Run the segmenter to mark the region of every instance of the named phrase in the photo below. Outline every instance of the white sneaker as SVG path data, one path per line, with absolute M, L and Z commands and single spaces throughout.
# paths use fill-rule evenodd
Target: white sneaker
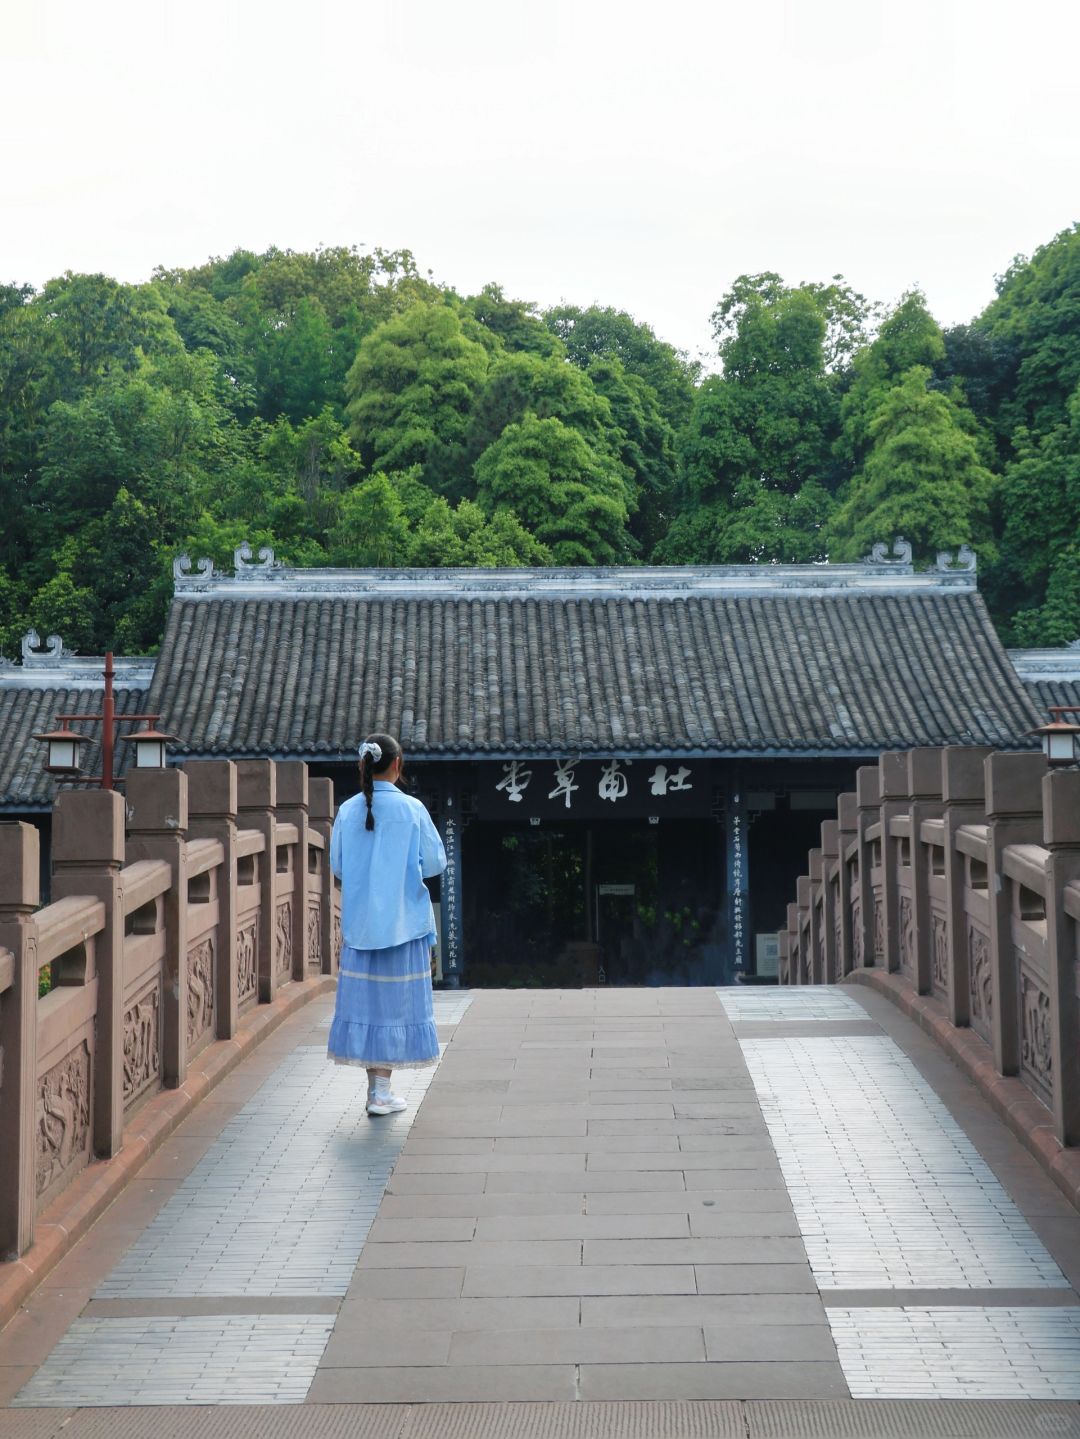
M 383 1095 L 374 1093 L 367 1103 L 367 1114 L 380 1116 L 400 1112 L 408 1108 L 407 1101 L 393 1094 Z

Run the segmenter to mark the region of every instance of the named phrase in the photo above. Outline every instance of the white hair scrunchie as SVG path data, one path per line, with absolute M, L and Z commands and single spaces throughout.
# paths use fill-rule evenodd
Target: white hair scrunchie
M 367 755 L 371 756 L 374 763 L 378 763 L 382 757 L 382 748 L 376 743 L 366 741 L 359 747 L 359 757 L 361 764 Z

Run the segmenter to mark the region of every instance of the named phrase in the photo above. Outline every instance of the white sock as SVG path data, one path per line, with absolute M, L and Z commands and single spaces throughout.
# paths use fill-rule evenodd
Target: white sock
M 374 1090 L 376 1100 L 384 1100 L 389 1098 L 391 1093 L 390 1086 L 390 1081 L 388 1076 L 376 1075 L 375 1092 Z

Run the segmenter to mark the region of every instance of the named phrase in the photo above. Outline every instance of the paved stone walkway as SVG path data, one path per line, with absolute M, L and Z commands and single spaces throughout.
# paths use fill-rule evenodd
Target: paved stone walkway
M 293 1413 L 293 1432 L 416 1439 L 421 1435 L 707 1435 L 1080 1434 L 1080 1218 L 944 1056 L 882 997 L 865 990 L 672 990 L 484 992 L 437 997 L 445 1054 L 437 1071 L 399 1076 L 409 1088 L 409 1113 L 376 1121 L 362 1115 L 363 1074 L 325 1063 L 326 1002 L 295 1016 L 196 1111 L 0 1337 L 0 1436 L 167 1434 L 274 1432 L 274 1414 Z

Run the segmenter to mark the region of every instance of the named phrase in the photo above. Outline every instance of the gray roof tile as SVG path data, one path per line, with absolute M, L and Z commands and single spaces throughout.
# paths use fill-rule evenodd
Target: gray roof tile
M 757 754 L 862 753 L 915 743 L 1015 745 L 1038 718 L 974 588 L 912 588 L 910 592 L 845 589 L 737 594 L 635 592 L 627 580 L 583 594 L 522 593 L 520 579 L 501 594 L 415 589 L 404 572 L 367 593 L 277 592 L 184 594 L 175 597 L 147 703 L 190 754 L 270 754 L 306 757 L 351 754 L 364 732 L 388 728 L 415 755 L 445 756 L 650 750 Z

